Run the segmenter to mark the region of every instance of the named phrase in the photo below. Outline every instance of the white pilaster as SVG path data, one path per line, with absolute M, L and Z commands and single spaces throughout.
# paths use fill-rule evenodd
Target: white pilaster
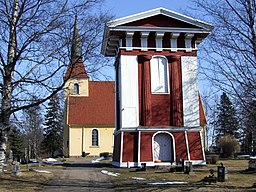
M 205 154 L 205 144 L 204 146 L 205 142 L 204 144 L 204 139 L 202 135 L 202 131 L 200 131 L 200 136 L 202 148 L 203 160 L 206 161 Z
M 197 57 L 191 56 L 183 56 L 181 57 L 182 77 L 182 85 L 183 105 L 183 114 L 184 126 L 191 127 L 196 127 L 200 125 L 199 116 L 199 106 L 198 87 L 197 78 L 198 78 Z
M 120 148 L 120 163 L 124 162 L 123 161 L 123 146 L 124 148 L 123 144 L 123 140 L 124 134 L 125 133 L 121 132 L 121 137 L 120 141 L 121 139 Z
M 178 36 L 181 34 L 179 33 L 171 33 L 171 37 L 170 41 L 171 49 L 172 52 L 177 52 L 177 46 L 178 48 L 177 43 Z
M 187 33 L 185 35 L 185 44 L 186 52 L 191 52 L 192 50 L 192 39 L 194 35 L 195 34 Z
M 135 127 L 139 126 L 139 101 L 138 94 L 139 96 L 138 89 L 139 91 L 138 84 L 138 65 L 137 56 L 131 55 L 121 55 L 120 57 L 121 75 L 120 73 L 121 91 L 120 105 L 121 113 L 121 124 L 122 128 L 129 127 Z
M 126 32 L 126 51 L 132 51 L 133 49 L 133 43 L 132 43 L 134 32 Z
M 138 162 L 140 165 L 140 153 L 141 139 L 141 131 L 138 131 Z
M 189 162 L 190 160 L 190 152 L 188 140 L 187 131 L 185 130 L 184 134 L 185 132 L 185 139 L 187 151 L 188 159 Z
M 149 50 L 147 49 L 148 45 L 148 38 L 149 32 L 141 32 L 141 51 L 145 51 Z
M 162 51 L 163 50 L 162 47 L 163 49 L 162 43 L 163 35 L 164 37 L 164 32 L 156 32 L 155 36 L 156 34 L 155 42 L 156 40 L 156 51 Z

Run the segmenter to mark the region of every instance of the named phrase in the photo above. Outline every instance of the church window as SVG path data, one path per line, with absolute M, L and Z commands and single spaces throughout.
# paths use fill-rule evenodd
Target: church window
M 163 93 L 167 93 L 169 92 L 168 87 L 168 62 L 166 58 L 161 56 L 156 56 L 151 59 L 150 69 L 151 73 L 151 92 L 160 94 Z
M 98 140 L 99 135 L 98 134 L 98 130 L 97 129 L 93 129 L 92 132 L 92 146 L 98 146 L 99 145 Z
M 74 85 L 74 94 L 79 94 L 79 85 L 80 84 L 76 83 Z

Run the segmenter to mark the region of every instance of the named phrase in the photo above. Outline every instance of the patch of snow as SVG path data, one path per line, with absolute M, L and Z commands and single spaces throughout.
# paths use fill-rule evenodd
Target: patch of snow
M 107 174 L 109 172 L 105 170 L 101 170 L 102 175 L 103 174 Z
M 46 158 L 48 159 L 43 159 L 43 161 L 48 162 L 56 162 L 57 160 L 53 158 Z
M 90 161 L 93 163 L 97 163 L 105 159 L 103 158 L 105 157 L 100 157 L 98 158 Z
M 132 177 L 133 180 L 147 180 L 144 178 L 136 177 Z
M 42 170 L 38 170 L 34 169 L 35 172 L 44 173 L 50 174 L 51 172 L 50 171 Z
M 119 173 L 115 173 L 104 170 L 101 170 L 101 173 L 104 174 L 111 176 L 119 176 L 120 174 Z

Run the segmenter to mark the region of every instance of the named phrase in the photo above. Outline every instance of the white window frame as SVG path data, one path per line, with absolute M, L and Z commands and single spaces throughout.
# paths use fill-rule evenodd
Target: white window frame
M 151 93 L 154 94 L 169 94 L 169 70 L 168 61 L 166 57 L 162 56 L 153 56 L 153 57 L 150 62 L 150 66 L 151 82 Z M 159 60 L 157 61 L 158 66 L 155 67 L 154 68 L 153 63 L 155 59 L 163 59 L 165 60 L 164 73 L 165 74 L 160 74 L 159 65 Z M 161 81 L 161 75 L 164 75 L 164 80 L 165 84 L 163 85 Z M 162 91 L 161 92 L 161 87 L 165 86 L 164 87 L 166 88 Z M 158 86 L 160 88 L 157 90 Z

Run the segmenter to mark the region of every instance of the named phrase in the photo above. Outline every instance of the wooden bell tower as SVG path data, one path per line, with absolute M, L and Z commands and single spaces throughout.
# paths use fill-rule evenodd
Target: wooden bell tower
M 181 158 L 186 161 L 190 161 L 194 164 L 205 164 L 205 157 L 204 153 L 205 143 L 205 128 L 206 122 L 202 103 L 200 97 L 197 82 L 197 47 L 202 40 L 210 33 L 213 27 L 209 24 L 163 8 L 156 9 L 108 22 L 106 26 L 103 40 L 102 53 L 106 56 L 115 57 L 116 79 L 116 125 L 113 160 L 113 165 L 121 167 L 130 166 L 139 166 L 145 162 L 147 166 L 164 165 L 172 165 L 177 163 Z

